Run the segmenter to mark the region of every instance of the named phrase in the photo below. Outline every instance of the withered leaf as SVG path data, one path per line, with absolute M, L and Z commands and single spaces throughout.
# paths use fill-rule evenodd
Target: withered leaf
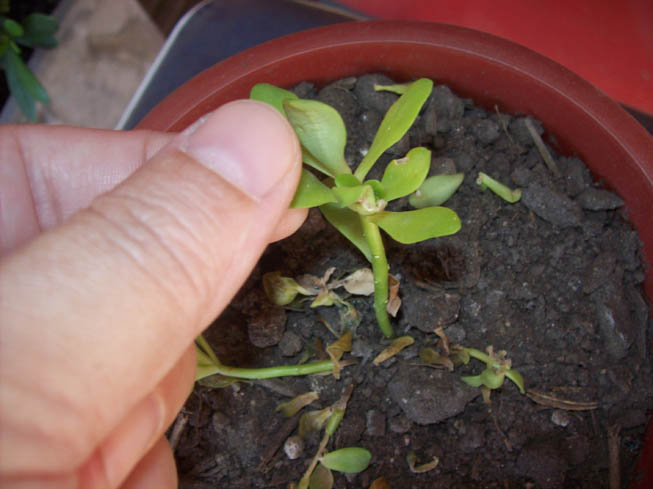
M 407 461 L 409 465 L 411 472 L 416 473 L 422 473 L 427 472 L 436 468 L 439 463 L 439 459 L 435 455 L 431 461 L 423 464 L 417 465 L 416 464 L 417 457 L 414 451 L 410 451 L 407 456 Z
M 310 404 L 319 397 L 317 393 L 313 391 L 299 395 L 293 398 L 288 401 L 278 404 L 276 408 L 277 412 L 281 411 L 282 414 L 286 417 L 291 417 L 298 413 L 302 408 Z
M 386 306 L 386 310 L 392 317 L 396 317 L 397 314 L 402 302 L 399 296 L 399 290 L 400 282 L 393 275 L 389 275 L 388 278 L 389 285 L 388 286 L 388 302 Z
M 373 361 L 374 365 L 378 365 L 391 358 L 397 354 L 405 348 L 413 344 L 415 340 L 410 336 L 404 336 L 395 339 L 391 342 L 389 346 L 384 349 Z
M 340 371 L 341 369 L 340 360 L 345 352 L 351 351 L 352 347 L 352 335 L 351 331 L 347 331 L 335 342 L 329 345 L 326 350 L 333 363 L 333 374 L 336 379 L 340 379 Z

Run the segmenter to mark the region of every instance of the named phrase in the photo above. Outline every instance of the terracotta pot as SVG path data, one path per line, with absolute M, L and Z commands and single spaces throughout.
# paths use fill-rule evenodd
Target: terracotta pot
M 424 76 L 448 85 L 460 95 L 473 98 L 476 103 L 490 110 L 496 105 L 504 112 L 528 114 L 542 121 L 549 143 L 562 153 L 577 155 L 590 167 L 595 177 L 620 194 L 626 204 L 629 216 L 643 242 L 647 269 L 645 289 L 649 302 L 653 303 L 653 220 L 651 216 L 653 201 L 653 137 L 615 102 L 578 76 L 549 59 L 516 44 L 481 32 L 445 25 L 404 21 L 371 21 L 371 22 L 339 24 L 302 32 L 268 42 L 243 52 L 208 69 L 175 91 L 147 115 L 138 127 L 166 131 L 179 131 L 204 114 L 231 100 L 247 97 L 251 86 L 261 81 L 287 87 L 307 79 L 321 85 L 342 77 L 380 71 L 400 81 Z M 649 472 L 632 487 L 653 487 L 653 423 L 651 423 L 640 469 Z

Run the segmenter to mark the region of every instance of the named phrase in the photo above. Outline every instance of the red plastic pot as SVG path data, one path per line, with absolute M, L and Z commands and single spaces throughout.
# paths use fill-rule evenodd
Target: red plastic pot
M 618 192 L 626 203 L 629 216 L 643 242 L 647 269 L 645 287 L 649 302 L 653 303 L 653 222 L 651 215 L 653 200 L 653 137 L 614 101 L 577 75 L 545 57 L 516 44 L 484 33 L 447 25 L 404 21 L 373 21 L 369 22 L 339 24 L 302 32 L 268 42 L 243 52 L 204 71 L 171 94 L 139 124 L 139 128 L 167 131 L 180 131 L 204 114 L 231 100 L 247 97 L 251 86 L 261 81 L 288 87 L 306 79 L 321 84 L 346 76 L 375 72 L 383 72 L 400 81 L 423 76 L 448 85 L 455 91 L 490 109 L 496 104 L 503 111 L 530 115 L 542 121 L 549 142 L 561 152 L 579 156 L 592 170 L 596 178 Z M 651 423 L 640 467 L 641 472 L 632 488 L 653 487 L 653 423 Z

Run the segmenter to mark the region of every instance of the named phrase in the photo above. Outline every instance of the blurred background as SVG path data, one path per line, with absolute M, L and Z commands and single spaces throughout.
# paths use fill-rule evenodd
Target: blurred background
M 93 127 L 132 127 L 157 102 L 185 80 L 224 57 L 274 37 L 319 25 L 363 18 L 417 19 L 465 26 L 507 38 L 547 56 L 576 72 L 646 121 L 653 113 L 653 0 L 549 0 L 543 3 L 524 0 L 481 0 L 452 2 L 441 0 L 344 0 L 337 1 L 300 0 L 12 0 L 7 17 L 19 19 L 31 9 L 51 14 L 59 20 L 58 46 L 52 49 L 35 49 L 29 58 L 29 66 L 50 95 L 51 104 L 38 107 L 37 120 L 41 122 L 71 124 Z M 4 104 L 1 122 L 20 122 L 26 119 L 11 100 Z

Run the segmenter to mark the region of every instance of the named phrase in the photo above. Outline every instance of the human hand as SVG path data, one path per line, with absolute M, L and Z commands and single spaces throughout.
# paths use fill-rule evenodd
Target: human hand
M 274 109 L 253 101 L 239 101 L 224 106 L 180 135 L 136 131 L 128 133 L 34 126 L 0 128 L 0 308 L 0 486 L 4 488 L 176 488 L 176 475 L 172 453 L 163 435 L 192 388 L 195 367 L 194 338 L 222 311 L 247 277 L 268 242 L 292 233 L 305 217 L 305 212 L 287 210 L 300 175 L 301 153 L 292 129 Z

